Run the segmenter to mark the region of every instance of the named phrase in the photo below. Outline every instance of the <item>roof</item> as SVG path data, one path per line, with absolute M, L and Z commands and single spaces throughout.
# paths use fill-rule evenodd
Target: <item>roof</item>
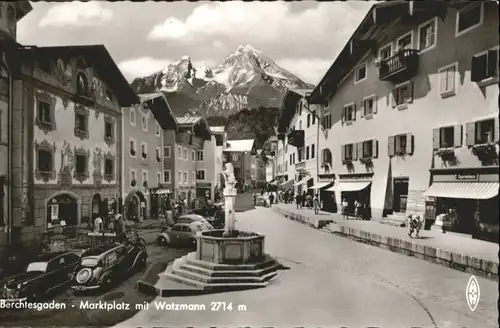
M 255 139 L 245 139 L 241 140 L 228 140 L 227 143 L 227 148 L 223 151 L 230 152 L 248 152 L 252 151 L 254 147 Z
M 304 97 L 312 92 L 315 89 L 292 89 L 290 90 Z
M 39 261 L 44 262 L 49 261 L 60 256 L 69 253 L 66 251 L 61 251 L 59 252 L 54 252 L 41 255 L 36 258 L 36 261 Z
M 183 116 L 181 117 L 177 116 L 176 119 L 179 124 L 184 125 L 194 125 L 199 122 L 202 118 L 201 116 Z
M 159 92 L 157 93 L 141 94 L 139 95 L 141 103 L 145 104 L 152 113 L 161 128 L 165 130 L 170 129 L 177 130 L 178 123 L 170 108 L 170 106 L 166 97 L 163 93 Z
M 288 90 L 285 95 L 283 102 L 279 115 L 277 119 L 277 127 L 278 133 L 286 133 L 289 124 L 295 113 L 296 107 L 298 103 L 303 97 L 302 95 L 292 90 Z
M 375 3 L 370 9 L 348 41 L 324 76 L 308 98 L 309 104 L 323 104 L 328 97 L 336 91 L 337 86 L 342 80 L 352 69 L 369 49 L 374 49 L 376 45 L 374 40 L 370 39 L 375 31 L 374 27 L 384 25 L 393 21 L 399 17 L 409 17 L 418 11 L 432 11 L 435 15 L 442 16 L 444 7 L 465 1 L 460 0 L 454 1 L 415 1 L 394 0 Z
M 53 46 L 49 47 L 23 46 L 19 49 L 20 56 L 35 58 L 39 55 L 49 59 L 58 60 L 61 56 L 68 57 L 76 57 L 81 56 L 90 64 L 95 68 L 100 78 L 104 81 L 117 97 L 120 106 L 125 107 L 129 107 L 140 102 L 139 98 L 121 72 L 104 45 L 81 45 L 77 46 Z
M 21 20 L 21 19 L 34 9 L 33 8 L 31 5 L 29 1 L 16 1 L 14 2 L 17 6 L 16 11 L 16 17 L 17 21 Z
M 211 130 L 205 117 L 199 116 L 192 116 L 186 115 L 184 116 L 176 116 L 176 118 L 178 125 L 184 128 L 193 128 L 196 134 L 202 135 L 205 140 L 209 140 L 212 134 Z M 202 127 L 202 129 L 199 128 Z
M 221 133 L 225 132 L 225 126 L 210 126 L 210 129 L 212 133 Z

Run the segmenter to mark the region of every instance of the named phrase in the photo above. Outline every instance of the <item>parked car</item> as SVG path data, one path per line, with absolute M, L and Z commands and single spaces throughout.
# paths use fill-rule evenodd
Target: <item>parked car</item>
M 59 252 L 42 255 L 27 265 L 24 272 L 5 278 L 2 282 L 3 287 L 1 291 L 2 300 L 15 301 L 23 300 L 29 302 L 42 300 L 48 296 L 53 294 L 60 288 L 67 286 L 71 279 L 71 275 L 74 269 L 78 265 L 80 258 L 76 254 L 69 252 Z
M 225 220 L 224 203 L 218 203 L 210 205 L 197 209 L 193 210 L 192 213 L 193 214 L 199 215 L 203 217 L 216 229 L 223 229 L 225 225 Z
M 138 243 L 130 244 L 113 244 L 96 247 L 83 253 L 79 264 L 74 271 L 71 287 L 75 292 L 109 288 L 115 283 L 128 277 L 134 270 L 143 270 L 146 266 L 148 255 L 145 249 Z
M 189 224 L 195 222 L 200 222 L 205 225 L 206 229 L 211 229 L 212 227 L 211 222 L 201 215 L 190 213 L 192 214 L 186 214 L 182 215 L 177 219 L 175 223 L 182 223 Z
M 157 239 L 157 245 L 179 246 L 196 247 L 196 236 L 198 232 L 210 230 L 213 228 L 205 224 L 201 221 L 196 221 L 189 223 L 177 223 L 161 232 Z

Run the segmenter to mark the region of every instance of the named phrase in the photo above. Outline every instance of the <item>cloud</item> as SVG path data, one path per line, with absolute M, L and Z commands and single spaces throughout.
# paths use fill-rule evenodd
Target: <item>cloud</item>
M 281 59 L 275 60 L 276 64 L 285 69 L 291 72 L 304 81 L 316 85 L 318 84 L 332 63 L 332 59 L 310 58 L 283 58 Z
M 59 27 L 70 26 L 82 27 L 89 26 L 101 25 L 113 19 L 113 11 L 103 7 L 101 2 L 90 1 L 92 2 L 71 2 L 55 5 L 48 10 L 45 15 L 40 21 L 38 25 L 42 27 L 49 26 Z
M 297 39 L 306 42 L 312 39 L 319 39 L 323 42 L 334 43 L 339 39 L 345 39 L 359 23 L 361 18 L 373 3 L 350 5 L 344 2 L 320 3 L 315 7 L 299 12 L 292 12 L 290 3 L 282 2 L 246 2 L 233 1 L 227 2 L 204 4 L 197 6 L 185 20 L 172 17 L 153 27 L 148 36 L 148 40 L 180 40 L 188 42 L 194 40 L 202 40 L 208 37 L 237 37 L 245 43 L 253 42 L 260 43 L 292 42 L 296 45 Z
M 156 72 L 161 71 L 170 65 L 178 61 L 179 60 L 165 59 L 160 59 L 149 57 L 139 57 L 141 58 L 136 58 L 125 60 L 119 63 L 118 66 L 126 78 L 130 80 L 137 77 L 142 77 L 150 75 Z M 210 60 L 196 60 L 192 59 L 193 65 L 196 67 L 214 67 L 214 62 Z

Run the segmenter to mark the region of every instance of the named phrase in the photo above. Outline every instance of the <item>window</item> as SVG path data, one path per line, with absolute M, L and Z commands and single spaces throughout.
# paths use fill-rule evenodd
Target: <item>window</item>
M 86 133 L 87 129 L 86 115 L 81 113 L 75 113 L 75 128 L 78 133 Z
M 312 123 L 310 124 L 315 125 L 316 121 L 316 111 L 313 111 L 312 114 Z
M 204 152 L 203 150 L 199 150 L 198 152 L 197 150 L 197 156 L 196 160 L 199 161 L 203 161 L 204 159 Z
M 156 122 L 155 123 L 155 135 L 159 137 L 161 136 L 161 129 L 160 125 Z
M 143 187 L 147 187 L 148 181 L 148 171 L 144 170 L 142 172 L 142 179 Z
M 346 105 L 343 109 L 344 113 L 343 114 L 343 121 L 346 122 L 351 122 L 355 120 L 355 105 L 353 104 L 348 104 L 350 105 Z
M 148 131 L 148 115 L 146 113 L 142 113 L 142 121 L 141 126 L 143 131 Z
M 372 115 L 376 113 L 376 105 L 377 105 L 375 96 L 371 96 L 369 97 L 364 99 L 362 105 L 363 106 L 362 113 L 364 117 L 368 118 L 372 116 Z
M 440 148 L 445 148 L 454 147 L 454 128 L 455 127 L 452 126 L 448 127 L 444 127 L 440 129 L 440 145 L 439 143 Z
M 182 182 L 182 171 L 178 171 L 178 175 L 177 173 L 178 177 L 178 183 L 181 184 Z
M 303 161 L 305 156 L 304 155 L 304 148 L 300 148 L 299 150 L 298 148 L 298 161 L 299 163 Z
M 129 120 L 131 125 L 134 126 L 136 125 L 136 112 L 135 108 L 130 108 L 129 115 Z
M 411 49 L 413 45 L 413 33 L 412 31 L 404 35 L 397 40 L 397 51 L 408 50 L 406 49 Z
M 38 171 L 43 172 L 51 172 L 53 167 L 53 159 L 51 151 L 39 149 L 41 150 L 38 150 Z
M 165 170 L 163 173 L 163 182 L 166 183 L 171 183 L 171 171 L 169 170 Z
M 87 170 L 87 164 L 86 166 L 87 159 L 85 155 L 76 154 L 75 159 L 75 173 L 78 174 L 85 174 Z
M 293 159 L 293 163 L 294 165 L 296 161 L 296 157 L 294 152 L 292 158 Z
M 135 169 L 130 169 L 130 183 L 131 187 L 135 187 L 137 183 L 137 178 L 136 174 L 137 174 Z
M 292 158 L 292 154 L 290 154 L 289 157 L 289 161 L 292 165 L 293 163 Z
M 43 101 L 39 100 L 38 103 L 39 115 L 39 119 L 41 123 L 50 124 L 52 123 L 51 106 L 48 102 Z
M 311 114 L 308 114 L 307 117 L 307 128 L 309 128 L 311 124 Z
M 379 49 L 379 59 L 381 60 L 385 60 L 391 57 L 392 55 L 392 44 L 389 44 Z
M 192 171 L 194 172 L 191 172 L 191 178 L 194 184 L 196 180 L 196 172 Z
M 362 142 L 362 158 L 372 158 L 373 156 L 373 140 L 370 140 Z
M 471 68 L 471 81 L 475 82 L 479 82 L 489 78 L 493 78 L 498 77 L 498 48 L 494 49 L 491 49 L 485 52 L 472 57 Z
M 196 154 L 195 150 L 191 150 L 191 161 L 196 161 Z
M 235 154 L 231 155 L 231 157 L 233 162 L 238 161 L 239 161 L 239 156 L 238 154 Z
M 185 184 L 188 184 L 189 183 L 188 178 L 188 173 L 186 170 L 184 173 L 184 178 L 183 180 Z
M 130 156 L 135 157 L 136 155 L 136 144 L 135 140 L 131 139 L 130 138 L 129 144 L 130 152 Z
M 323 122 L 322 123 L 324 129 L 330 129 L 332 125 L 331 113 L 327 113 L 329 114 L 325 114 L 322 119 Z
M 413 83 L 411 82 L 407 82 L 396 86 L 396 87 L 393 91 L 393 107 L 399 106 L 403 106 L 400 108 L 402 108 L 413 101 Z
M 158 147 L 156 149 L 156 158 L 157 162 L 161 162 L 161 149 L 162 148 Z
M 311 158 L 314 159 L 315 157 L 315 144 L 312 144 L 311 147 Z
M 111 122 L 105 122 L 105 139 L 112 140 L 113 138 L 114 133 L 113 132 L 113 123 Z
M 418 31 L 418 38 L 420 54 L 435 47 L 437 43 L 437 18 L 430 19 L 431 20 L 420 25 Z
M 411 155 L 413 152 L 413 137 L 411 133 L 407 133 L 388 137 L 388 156 L 400 156 Z
M 164 158 L 170 158 L 171 156 L 171 146 L 165 146 L 163 149 Z
M 205 180 L 205 170 L 197 170 L 196 173 L 196 180 Z
M 298 124 L 298 130 L 302 130 L 302 121 L 299 121 Z
M 484 6 L 483 2 L 478 4 L 473 4 L 466 7 L 462 9 L 458 10 L 457 14 L 456 23 L 456 30 L 455 32 L 457 37 L 481 25 L 483 21 L 484 11 Z
M 397 155 L 402 155 L 406 154 L 407 142 L 407 136 L 406 134 L 402 134 L 395 137 L 395 151 Z
M 343 160 L 353 160 L 354 156 L 354 144 L 347 144 L 346 146 L 345 144 L 343 148 L 344 152 Z
M 145 143 L 141 143 L 141 155 L 143 159 L 147 159 L 148 155 L 147 144 Z
M 161 172 L 157 172 L 157 182 L 159 185 L 162 181 L 162 175 L 161 177 L 162 173 Z
M 307 161 L 310 157 L 310 152 L 309 154 L 310 149 L 309 146 L 306 146 L 306 159 Z
M 183 158 L 186 160 L 188 160 L 188 150 L 187 148 L 183 148 Z
M 355 73 L 355 83 L 361 82 L 362 81 L 366 79 L 367 75 L 367 64 L 366 62 L 356 68 Z
M 455 94 L 456 90 L 456 79 L 458 62 L 453 64 L 439 69 L 439 75 L 440 94 L 443 96 L 450 96 Z
M 494 142 L 495 138 L 498 139 L 498 138 L 499 137 L 494 135 L 495 127 L 495 120 L 493 119 L 490 119 L 486 120 L 475 122 L 475 144 L 488 144 Z
M 113 176 L 114 174 L 114 161 L 111 159 L 105 159 L 104 164 L 104 175 L 107 176 Z
M 182 147 L 181 146 L 177 146 L 177 150 L 178 156 L 180 159 L 183 159 Z

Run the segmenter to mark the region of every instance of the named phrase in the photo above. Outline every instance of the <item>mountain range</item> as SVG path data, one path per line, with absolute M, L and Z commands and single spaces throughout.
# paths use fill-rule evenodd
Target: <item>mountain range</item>
M 163 70 L 145 77 L 134 79 L 130 86 L 138 93 L 148 93 L 161 91 L 165 93 L 172 109 L 177 116 L 192 115 L 202 115 L 206 117 L 216 116 L 228 118 L 244 109 L 263 108 L 280 108 L 286 89 L 312 89 L 314 86 L 301 80 L 295 75 L 279 66 L 260 51 L 248 45 L 237 47 L 235 52 L 230 54 L 216 67 L 198 67 L 189 56 L 184 56 L 178 61 L 169 65 Z

